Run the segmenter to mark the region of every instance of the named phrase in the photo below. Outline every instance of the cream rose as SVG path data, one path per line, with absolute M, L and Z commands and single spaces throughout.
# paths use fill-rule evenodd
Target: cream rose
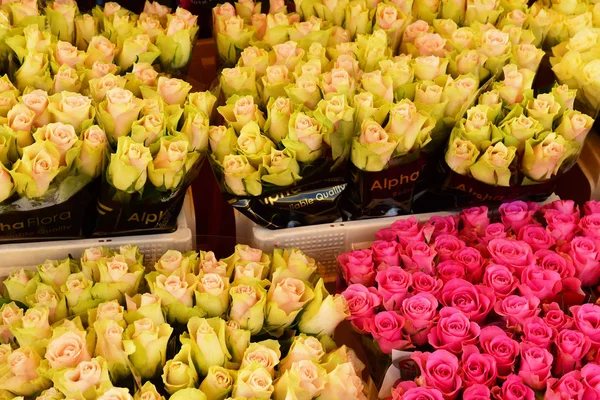
M 30 133 L 35 120 L 36 113 L 23 104 L 17 104 L 7 113 L 8 125 L 13 131 Z M 17 138 L 19 146 L 23 147 L 27 145 L 31 144 L 31 135 L 27 134 L 21 134 L 17 133 Z
M 100 60 L 94 62 L 92 66 L 90 75 L 90 79 L 94 79 L 101 78 L 109 74 L 115 74 L 118 68 L 115 64 L 107 62 Z
M 442 38 L 439 34 L 435 33 L 424 33 L 415 39 L 415 45 L 418 51 L 421 56 L 427 56 L 434 55 L 440 57 L 444 57 L 446 53 L 446 40 Z
M 93 36 L 88 46 L 87 52 L 87 56 L 85 60 L 85 65 L 89 67 L 93 65 L 97 61 L 103 61 L 108 63 L 112 63 L 115 57 L 116 51 L 116 46 L 108 39 L 102 36 Z
M 157 84 L 158 72 L 148 63 L 135 63 L 133 66 L 132 72 L 144 85 L 151 86 L 156 86 Z
M 39 134 L 41 140 L 46 140 L 55 144 L 60 152 L 60 165 L 66 165 L 66 154 L 75 144 L 78 141 L 78 137 L 73 126 L 58 122 L 56 123 L 51 123 L 36 132 L 36 138 Z
M 173 78 L 169 78 L 162 76 L 158 78 L 157 92 L 160 94 L 167 104 L 171 105 L 176 104 L 182 105 L 184 104 L 188 94 L 191 89 L 191 85 L 184 81 L 180 79 Z
M 201 271 L 207 274 L 217 274 L 220 276 L 227 276 L 227 265 L 225 262 L 217 260 L 215 255 L 211 250 L 205 254 L 204 258 L 201 263 Z
M 51 341 L 48 346 L 45 355 L 46 361 L 47 359 L 51 368 L 70 368 L 75 367 L 81 363 L 81 362 L 90 361 L 91 357 L 87 347 L 84 331 L 68 331 Z
M 168 277 L 161 275 L 156 278 L 156 283 L 159 288 L 164 290 L 171 295 L 178 301 L 187 307 L 193 307 L 193 291 L 194 287 L 190 286 L 188 282 L 177 275 L 172 275 Z
M 50 121 L 50 115 L 47 109 L 49 102 L 48 94 L 46 91 L 39 89 L 27 93 L 22 96 L 22 102 L 24 105 L 35 113 L 34 126 L 38 127 L 47 125 Z
M 74 46 L 71 43 L 62 41 L 59 40 L 56 46 L 56 52 L 55 56 L 57 62 L 61 65 L 65 64 L 72 68 L 75 68 L 83 62 L 86 54 L 82 51 L 80 51 Z

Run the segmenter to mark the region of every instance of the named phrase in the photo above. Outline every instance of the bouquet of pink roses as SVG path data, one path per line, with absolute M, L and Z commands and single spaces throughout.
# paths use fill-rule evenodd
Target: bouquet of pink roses
M 553 399 L 568 381 L 583 382 L 572 389 L 578 393 L 584 390 L 586 375 L 597 368 L 597 347 L 594 342 L 597 329 L 589 322 L 600 316 L 600 307 L 586 302 L 588 297 L 581 288 L 597 286 L 600 281 L 600 259 L 597 242 L 600 232 L 597 228 L 600 209 L 595 201 L 586 203 L 583 217 L 573 201 L 558 201 L 541 207 L 536 203 L 518 201 L 500 206 L 497 222 L 490 219 L 486 206 L 463 210 L 460 215 L 438 216 L 422 222 L 413 217 L 395 222 L 391 227 L 379 231 L 371 248 L 349 252 L 338 257 L 342 282 L 347 286 L 342 292 L 349 302 L 352 325 L 364 338 L 371 337 L 377 345 L 377 350 L 389 355 L 395 350 L 414 351 L 411 357 L 421 374 L 415 381 L 418 386 L 404 382 L 395 390 L 394 399 L 411 399 L 420 392 L 429 393 L 427 398 L 467 398 L 468 393 L 482 391 L 483 395 L 501 399 L 515 387 L 519 392 L 515 399 L 530 399 L 535 390 Z M 440 376 L 439 368 L 449 372 Z M 477 384 L 477 390 L 469 387 Z

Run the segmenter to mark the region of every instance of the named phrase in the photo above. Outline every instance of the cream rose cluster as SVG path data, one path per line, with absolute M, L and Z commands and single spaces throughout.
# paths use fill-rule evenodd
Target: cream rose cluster
M 349 315 L 348 304 L 342 295 L 329 295 L 318 275 L 316 261 L 296 248 L 278 249 L 271 255 L 245 245 L 238 245 L 230 257 L 218 260 L 212 252 L 192 252 L 168 251 L 149 266 L 136 246 L 124 246 L 115 250 L 101 247 L 86 249 L 80 258 L 46 262 L 37 266 L 37 271 L 15 270 L 5 281 L 6 297 L 23 303 L 29 308 L 25 311 L 14 301 L 0 306 L 0 335 L 4 344 L 0 346 L 0 389 L 4 395 L 38 398 L 133 399 L 159 400 L 167 392 L 170 398 L 199 399 L 251 398 L 285 400 L 293 396 L 298 399 L 331 398 L 342 395 L 365 400 L 365 385 L 360 377 L 364 367 L 350 348 L 336 346 L 330 339 L 337 325 Z M 284 348 L 278 338 L 292 334 L 289 350 Z M 135 393 L 121 387 L 138 381 Z

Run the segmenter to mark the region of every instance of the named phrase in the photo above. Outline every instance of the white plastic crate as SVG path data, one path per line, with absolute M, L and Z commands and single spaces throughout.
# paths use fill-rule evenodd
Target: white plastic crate
M 171 233 L 103 238 L 99 238 L 11 244 L 0 245 L 0 278 L 6 276 L 13 268 L 33 268 L 48 259 L 53 260 L 63 259 L 70 255 L 76 259 L 80 258 L 84 250 L 91 247 L 106 246 L 113 249 L 117 249 L 121 246 L 131 244 L 139 246 L 141 252 L 145 257 L 146 263 L 151 263 L 168 250 L 172 249 L 182 251 L 188 251 L 195 248 L 196 231 L 195 226 L 195 213 L 190 189 L 185 198 L 183 206 L 177 221 L 177 230 Z
M 235 211 L 237 242 L 249 245 L 269 253 L 275 248 L 286 248 L 295 247 L 300 249 L 321 263 L 324 269 L 320 271 L 322 276 L 329 278 L 335 277 L 337 266 L 337 256 L 342 253 L 347 252 L 353 249 L 367 247 L 373 240 L 377 231 L 390 226 L 394 221 L 411 217 L 405 216 L 378 218 L 299 227 L 276 230 L 270 230 L 259 226 L 242 214 Z M 453 212 L 435 212 L 437 213 L 417 214 L 413 215 L 421 222 L 427 221 L 433 215 L 445 216 L 453 214 Z M 555 194 L 546 199 L 546 203 L 559 199 Z

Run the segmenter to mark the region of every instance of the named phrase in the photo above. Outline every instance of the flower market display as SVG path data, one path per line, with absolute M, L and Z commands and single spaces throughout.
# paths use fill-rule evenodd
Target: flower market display
M 115 3 L 106 3 L 103 8 L 96 7 L 91 14 L 79 14 L 75 0 L 58 0 L 43 7 L 35 1 L 23 0 L 6 4 L 0 8 L 5 76 L 0 81 L 0 242 L 58 238 L 77 238 L 94 234 L 104 236 L 122 232 L 173 231 L 187 189 L 197 174 L 208 146 L 208 123 L 216 98 L 209 92 L 191 93 L 192 85 L 173 76 L 182 75 L 190 61 L 197 31 L 196 17 L 180 7 L 173 14 L 169 8 L 149 1 L 141 15 L 135 15 Z
M 366 342 L 373 341 L 368 351 L 380 361 L 370 365 L 372 374 L 381 360 L 396 350 L 404 350 L 415 366 L 418 377 L 402 380 L 393 390 L 393 399 L 592 399 L 598 396 L 598 320 L 600 313 L 593 290 L 600 282 L 600 261 L 598 250 L 600 207 L 597 201 L 587 202 L 582 213 L 572 201 L 560 200 L 540 207 L 537 203 L 518 201 L 501 204 L 496 218 L 490 218 L 486 206 L 465 209 L 459 215 L 435 216 L 427 221 L 419 221 L 413 217 L 395 222 L 388 228 L 380 230 L 370 248 L 339 255 L 342 294 L 348 301 L 353 327 Z
M 272 228 L 413 212 L 413 199 L 432 191 L 434 198 L 415 205 L 419 212 L 438 211 L 441 203 L 451 208 L 484 200 L 497 201 L 552 193 L 557 178 L 574 165 L 597 112 L 597 103 L 590 100 L 597 40 L 595 12 L 600 8 L 577 2 L 538 2 L 530 7 L 525 1 L 338 1 L 296 0 L 294 12 L 285 2 L 273 0 L 268 4 L 249 1 L 219 5 L 213 9 L 213 30 L 223 68 L 218 82 L 223 101 L 219 111 L 225 126 L 211 129 L 212 164 L 232 205 L 261 225 Z M 552 62 L 541 65 L 547 50 L 553 52 Z M 570 61 L 576 55 L 583 73 Z M 584 75 L 587 92 L 582 91 Z
M 229 258 L 218 260 L 212 252 L 190 252 L 168 251 L 151 267 L 146 265 L 136 246 L 123 246 L 116 252 L 103 247 L 86 249 L 80 260 L 47 261 L 37 267 L 37 271 L 13 270 L 4 282 L 7 297 L 0 311 L 0 398 L 10 399 L 16 396 L 43 399 L 183 399 L 187 400 L 260 399 L 366 399 L 361 374 L 364 367 L 350 348 L 337 346 L 330 337 L 337 325 L 349 315 L 344 296 L 328 294 L 316 272 L 317 262 L 297 249 L 276 250 L 272 255 L 239 244 Z

